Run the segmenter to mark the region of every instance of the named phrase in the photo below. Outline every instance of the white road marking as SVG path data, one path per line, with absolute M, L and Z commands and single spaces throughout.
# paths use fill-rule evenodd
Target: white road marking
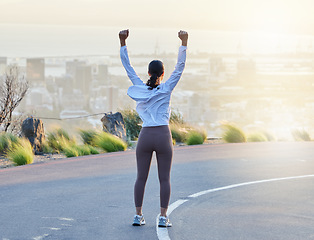
M 62 228 L 50 227 L 42 227 L 42 228 L 51 230 L 56 231 L 60 231 L 61 229 Z
M 167 214 L 170 215 L 172 211 L 184 203 L 188 201 L 189 200 L 177 200 L 177 201 L 173 203 L 168 207 Z
M 167 228 L 160 228 L 158 227 L 159 219 L 160 214 L 159 213 L 156 219 L 156 230 L 158 239 L 167 240 L 171 240 L 168 233 Z
M 247 182 L 236 184 L 226 186 L 212 189 L 210 189 L 189 195 L 188 198 L 192 199 L 210 193 L 219 191 L 226 190 L 239 187 L 256 184 L 271 182 L 288 180 L 305 178 L 314 177 L 314 174 L 312 175 L 295 176 L 289 177 L 277 178 L 262 180 Z M 167 228 L 158 228 L 159 214 L 156 219 L 156 228 L 157 236 L 159 240 L 171 240 L 169 236 Z M 167 213 L 168 217 L 170 215 L 172 211 L 173 211 L 184 203 L 190 200 L 186 199 L 184 200 L 180 199 L 182 200 L 178 200 L 170 205 L 169 205 Z
M 61 224 L 62 226 L 71 227 L 73 226 L 69 224 Z
M 159 219 L 160 214 L 159 214 L 156 219 L 156 230 L 158 238 L 159 239 L 166 240 L 170 240 L 168 233 L 168 232 L 167 228 L 160 228 L 158 227 Z M 172 211 L 184 203 L 188 201 L 189 200 L 177 200 L 177 201 L 173 203 L 170 205 L 169 206 L 167 211 L 167 215 L 170 215 Z
M 44 219 L 57 219 L 61 221 L 74 221 L 74 219 L 72 218 L 58 217 L 41 217 Z
M 44 238 L 49 236 L 49 234 L 45 234 L 41 236 L 34 237 L 33 240 L 40 240 L 44 239 Z
M 74 219 L 72 218 L 58 218 L 59 220 L 64 221 L 74 221 Z

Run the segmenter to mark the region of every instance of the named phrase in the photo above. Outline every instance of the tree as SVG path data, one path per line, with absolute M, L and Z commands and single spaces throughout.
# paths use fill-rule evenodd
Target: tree
M 7 132 L 9 127 L 12 123 L 12 118 L 13 112 L 20 103 L 25 96 L 29 88 L 29 84 L 25 79 L 24 75 L 21 76 L 18 66 L 12 65 L 8 66 L 4 74 L 0 88 L 0 125 L 5 132 Z

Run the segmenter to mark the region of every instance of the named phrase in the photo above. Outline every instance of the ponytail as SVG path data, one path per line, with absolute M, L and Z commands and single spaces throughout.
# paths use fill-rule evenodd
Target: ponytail
M 162 62 L 158 60 L 153 60 L 149 65 L 149 67 L 148 72 L 149 72 L 151 76 L 149 80 L 147 81 L 146 85 L 150 87 L 147 89 L 152 90 L 154 88 L 158 87 L 157 80 L 164 72 L 164 67 Z
M 153 73 L 150 78 L 147 82 L 147 84 L 145 85 L 149 86 L 149 90 L 153 90 L 152 89 L 157 87 L 158 85 L 156 83 L 157 79 L 159 78 L 157 74 L 155 73 Z

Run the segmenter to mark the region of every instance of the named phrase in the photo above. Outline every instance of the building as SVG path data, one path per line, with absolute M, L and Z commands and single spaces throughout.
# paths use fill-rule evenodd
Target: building
M 81 92 L 85 95 L 89 95 L 90 90 L 90 86 L 92 82 L 92 70 L 91 66 L 84 65 L 86 66 L 78 66 L 76 69 L 75 77 L 74 80 L 74 84 L 75 88 L 81 90 Z
M 69 75 L 73 77 L 74 79 L 76 76 L 76 71 L 77 67 L 81 66 L 85 66 L 86 64 L 86 62 L 84 61 L 75 60 L 73 61 L 67 61 L 66 64 L 66 75 Z
M 109 81 L 108 74 L 108 65 L 100 64 L 102 65 L 98 65 L 95 72 L 94 72 L 96 76 L 95 77 L 97 81 L 98 79 L 99 84 L 104 85 L 108 85 Z
M 45 62 L 44 58 L 30 58 L 26 59 L 26 76 L 27 80 L 30 84 L 37 83 L 44 83 L 45 81 Z

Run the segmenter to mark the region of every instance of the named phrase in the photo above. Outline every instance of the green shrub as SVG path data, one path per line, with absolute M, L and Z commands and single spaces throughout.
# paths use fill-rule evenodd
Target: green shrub
M 203 140 L 203 143 L 207 138 L 207 133 L 205 129 L 197 129 L 199 130 L 194 130 L 196 131 L 202 136 Z
M 18 137 L 17 137 L 10 133 L 4 133 L 0 134 L 0 153 L 2 153 L 2 154 L 8 151 L 13 145 L 18 143 L 19 140 Z
M 0 153 L 4 153 L 5 149 L 9 148 L 8 147 L 8 141 L 7 137 L 3 134 L 1 134 L 0 137 Z
M 90 145 L 86 145 L 89 149 L 90 150 L 90 154 L 99 154 L 99 151 L 94 147 Z
M 16 136 L 10 133 L 6 133 L 7 138 L 10 140 L 11 144 L 11 146 L 18 143 L 19 142 L 19 138 Z
M 60 128 L 61 129 L 58 129 L 53 132 L 48 133 L 48 138 L 47 138 L 49 146 L 56 152 L 61 153 L 59 152 L 63 152 L 66 147 L 75 143 L 74 139 L 71 139 L 66 131 Z
M 63 149 L 65 148 L 70 144 L 69 141 L 62 136 L 56 136 L 56 137 L 52 134 L 49 133 L 48 136 L 48 141 L 49 147 L 51 147 L 55 152 L 59 153 L 65 150 Z
M 232 124 L 226 123 L 221 126 L 225 129 L 225 131 L 222 137 L 225 142 L 230 143 L 237 143 L 246 142 L 246 137 L 243 131 L 238 127 Z
M 169 121 L 170 124 L 177 124 L 181 125 L 185 124 L 185 122 L 181 113 L 177 111 L 172 110 L 171 113 Z
M 94 145 L 94 140 L 97 134 L 97 131 L 93 130 L 80 130 L 79 132 L 81 137 L 84 144 L 93 145 Z
M 187 131 L 183 125 L 175 124 L 171 124 L 170 127 L 171 132 L 172 136 L 173 139 L 177 142 L 185 142 L 187 135 Z
M 105 132 L 101 132 L 103 133 L 100 133 L 96 136 L 95 141 L 96 146 L 106 151 L 106 152 L 125 151 L 127 147 L 127 145 L 124 141 L 113 135 Z
M 64 153 L 66 156 L 67 157 L 72 157 L 83 156 L 93 154 L 99 154 L 99 151 L 95 148 L 93 146 L 87 145 L 79 145 L 71 144 L 73 145 L 69 145 L 64 148 Z
M 47 154 L 48 153 L 52 153 L 55 151 L 49 146 L 48 142 L 44 141 L 41 145 L 41 150 L 42 152 Z
M 188 133 L 187 139 L 186 141 L 187 145 L 192 145 L 203 144 L 204 142 L 204 138 L 203 134 L 199 131 L 198 131 L 193 130 Z
M 66 157 L 70 158 L 68 157 L 75 157 L 79 156 L 79 153 L 76 147 L 72 146 L 68 146 L 64 147 L 63 151 L 66 156 Z
M 276 140 L 275 136 L 267 131 L 262 131 L 262 133 L 267 139 L 267 141 L 275 141 Z
M 67 131 L 61 128 L 60 128 L 56 130 L 56 135 L 60 137 L 62 137 L 68 141 L 71 141 L 71 139 Z
M 72 146 L 78 151 L 79 156 L 90 155 L 91 153 L 91 152 L 90 148 L 86 145 L 76 145 Z
M 94 145 L 96 145 L 96 143 L 99 137 L 99 135 L 96 131 L 92 130 L 80 130 L 80 135 L 82 139 L 85 144 L 83 145 L 76 145 L 75 140 L 70 137 L 68 133 L 64 130 L 62 128 L 48 134 L 48 146 L 44 144 L 44 152 L 47 151 L 51 150 L 59 153 L 62 152 L 67 156 L 65 157 L 74 157 L 87 155 L 94 154 L 99 154 L 98 150 L 92 146 L 87 144 L 88 143 Z
M 252 133 L 248 135 L 247 141 L 250 142 L 265 142 L 269 140 L 267 138 L 263 133 L 257 132 L 253 133 Z
M 7 136 L 8 135 L 4 133 L 0 135 L 0 153 L 3 153 L 9 149 L 11 145 L 10 140 Z
M 307 132 L 303 129 L 303 130 L 296 129 L 292 131 L 292 135 L 296 142 L 297 141 L 311 141 L 311 139 L 309 133 Z
M 14 144 L 12 148 L 7 152 L 7 156 L 9 160 L 13 161 L 15 164 L 19 166 L 20 165 L 31 164 L 33 161 L 34 156 L 32 147 L 28 139 L 22 138 L 24 139 L 20 139 L 17 144 Z
M 58 144 L 57 136 L 53 133 L 48 133 L 47 139 L 48 143 L 48 146 L 52 148 L 53 150 L 60 151 L 60 147 L 61 149 L 59 142 Z
M 142 125 L 141 127 L 142 121 L 137 112 L 133 109 L 125 109 L 120 111 L 123 117 L 123 118 L 125 125 L 127 138 L 130 140 L 135 140 L 138 138 Z

